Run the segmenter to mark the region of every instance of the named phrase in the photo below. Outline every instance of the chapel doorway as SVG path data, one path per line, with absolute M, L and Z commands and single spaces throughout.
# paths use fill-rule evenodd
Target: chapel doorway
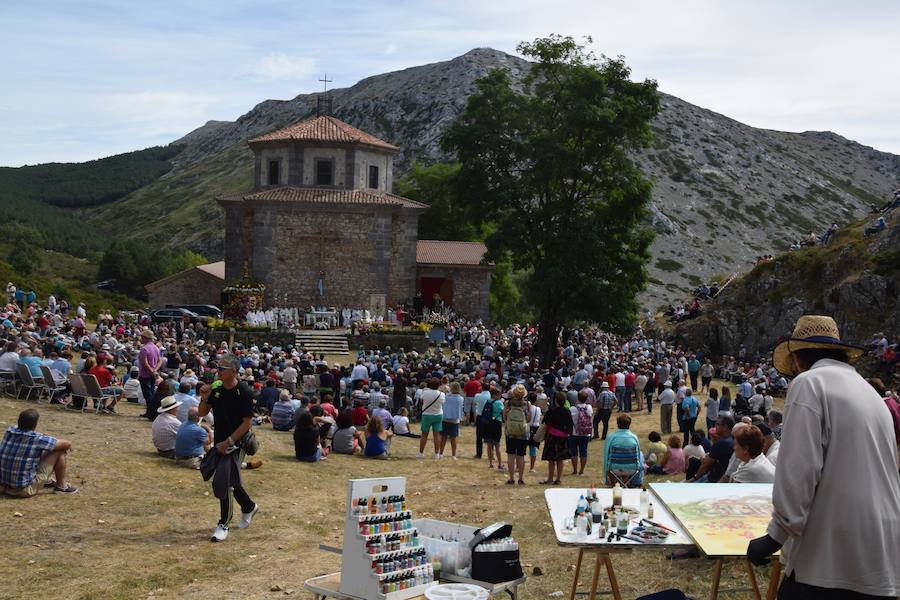
M 418 290 L 421 291 L 424 306 L 430 309 L 434 308 L 437 294 L 446 306 L 453 306 L 453 280 L 445 277 L 420 277 L 419 280 Z

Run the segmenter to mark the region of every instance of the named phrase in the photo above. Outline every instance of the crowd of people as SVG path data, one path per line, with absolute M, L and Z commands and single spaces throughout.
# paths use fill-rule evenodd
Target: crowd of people
M 617 336 L 592 328 L 571 329 L 561 336 L 552 362 L 543 365 L 531 352 L 538 332 L 530 326 L 495 327 L 456 321 L 449 324 L 447 345 L 421 353 L 402 349 L 359 350 L 352 364 L 327 363 L 324 356 L 289 346 L 207 344 L 203 327 L 185 322 L 147 326 L 105 314 L 89 329 L 80 310 L 65 316 L 59 308 L 9 304 L 2 315 L 0 372 L 11 372 L 10 366 L 47 367 L 62 380 L 79 371 L 94 374 L 110 397 L 142 405 L 151 423 L 149 437 L 158 455 L 180 467 L 198 469 L 209 480 L 220 503 L 220 518 L 210 539 L 223 542 L 228 536 L 234 498 L 242 509 L 238 528 L 248 527 L 260 508 L 244 487 L 241 471 L 262 466 L 253 455 L 253 425 L 292 435 L 296 460 L 315 464 L 337 454 L 388 460 L 401 438 L 411 438 L 417 460 L 456 460 L 469 453 L 458 444 L 461 428 L 474 429 L 473 458 L 486 460 L 487 466 L 504 474 L 508 485 L 527 485 L 527 474 L 535 473 L 538 458 L 548 466 L 540 484 L 561 485 L 565 477 L 585 477 L 592 452 L 603 452 L 602 470 L 596 479 L 610 485 L 641 486 L 649 475 L 694 482 L 778 482 L 786 447 L 803 447 L 805 439 L 793 439 L 783 412 L 774 408 L 774 396 L 787 388 L 787 377 L 798 374 L 773 358 L 750 360 L 742 347 L 736 356 L 717 359 L 649 337 L 639 328 L 630 336 Z M 0 441 L 0 484 L 8 495 L 32 496 L 47 488 L 66 495 L 78 491 L 66 481 L 66 455 L 72 443 L 38 431 L 38 412 L 29 407 Z M 871 379 L 867 392 L 883 399 L 887 415 L 895 421 L 879 426 L 891 428 L 900 444 L 900 407 L 889 383 Z M 642 441 L 631 429 L 634 417 L 658 414 L 659 426 Z M 885 336 L 874 336 L 870 350 L 880 361 L 897 360 Z M 793 454 L 791 472 L 802 471 L 804 457 Z M 77 406 L 65 393 L 50 398 L 55 403 Z M 112 400 L 104 406 L 109 414 L 119 412 Z

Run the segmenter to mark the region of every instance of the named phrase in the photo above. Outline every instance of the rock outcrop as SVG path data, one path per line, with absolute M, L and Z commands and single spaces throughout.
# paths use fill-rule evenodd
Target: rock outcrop
M 675 326 L 674 337 L 677 342 L 693 348 L 707 348 L 715 354 L 735 354 L 743 344 L 750 355 L 769 352 L 780 337 L 790 335 L 796 321 L 802 314 L 823 314 L 833 316 L 839 324 L 843 339 L 852 343 L 864 344 L 875 332 L 884 332 L 891 340 L 900 336 L 900 218 L 900 209 L 888 218 L 888 229 L 868 238 L 863 236 L 864 222 L 841 231 L 829 246 L 805 249 L 780 255 L 773 262 L 761 264 L 726 288 L 715 300 L 707 303 L 699 317 Z

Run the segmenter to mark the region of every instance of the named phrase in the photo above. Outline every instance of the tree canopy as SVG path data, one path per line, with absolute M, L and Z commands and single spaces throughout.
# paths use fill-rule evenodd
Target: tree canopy
M 571 37 L 553 36 L 518 45 L 518 52 L 535 60 L 521 92 L 514 90 L 506 73 L 497 69 L 480 79 L 465 109 L 443 138 L 445 149 L 455 153 L 461 165 L 457 179 L 459 208 L 476 224 L 491 222 L 495 228 L 485 240 L 492 260 L 510 259 L 515 270 L 528 272 L 523 292 L 537 312 L 540 338 L 538 351 L 549 360 L 563 325 L 574 320 L 589 320 L 616 331 L 630 325 L 637 315 L 636 294 L 644 288 L 652 231 L 642 225 L 648 215 L 651 185 L 631 159 L 631 152 L 651 140 L 650 122 L 660 108 L 654 81 L 632 82 L 624 59 L 597 58 Z

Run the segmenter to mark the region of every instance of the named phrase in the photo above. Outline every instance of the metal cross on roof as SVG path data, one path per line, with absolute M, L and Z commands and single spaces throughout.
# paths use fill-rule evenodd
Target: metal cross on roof
M 327 92 L 327 83 L 329 83 L 333 81 L 333 80 L 327 78 L 327 71 L 324 75 L 324 78 L 319 79 L 318 81 L 323 82 L 323 92 Z

